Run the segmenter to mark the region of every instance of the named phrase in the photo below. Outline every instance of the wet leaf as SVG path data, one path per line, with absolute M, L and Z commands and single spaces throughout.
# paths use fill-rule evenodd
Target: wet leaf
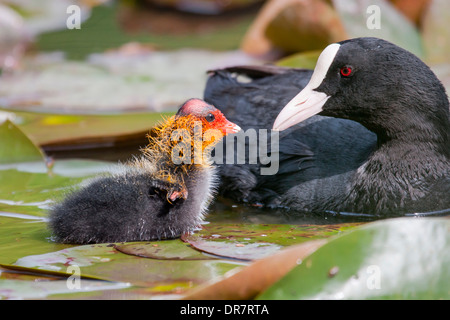
M 242 269 L 238 269 L 230 275 L 217 279 L 215 283 L 202 285 L 189 292 L 183 298 L 189 300 L 203 300 L 208 299 L 212 300 L 225 299 L 241 299 L 245 300 L 252 299 L 259 294 L 264 291 L 283 276 L 290 270 L 318 248 L 324 244 L 327 240 L 312 240 L 301 244 L 288 247 L 279 252 L 257 261 Z
M 71 266 L 78 267 L 82 278 L 96 279 L 116 282 L 129 283 L 138 286 L 148 287 L 150 291 L 146 295 L 166 294 L 170 292 L 180 292 L 188 290 L 197 285 L 222 275 L 231 270 L 242 265 L 241 263 L 216 259 L 212 260 L 205 259 L 201 260 L 164 260 L 148 259 L 122 253 L 114 248 L 114 244 L 102 244 L 79 246 L 54 243 L 45 221 L 38 219 L 25 219 L 20 216 L 0 216 L 0 266 L 22 272 L 41 275 L 66 277 L 72 275 Z M 179 247 L 183 247 L 192 254 L 198 253 L 178 240 Z M 158 246 L 163 246 L 168 242 L 162 241 Z M 172 242 L 169 247 L 173 248 L 177 245 Z
M 50 170 L 43 162 L 26 162 L 0 165 L 0 211 L 25 214 L 43 217 L 46 213 L 52 203 L 60 199 L 68 192 L 75 187 L 85 179 L 102 172 L 107 172 L 114 169 L 114 163 L 89 160 L 59 160 L 54 162 L 53 166 Z
M 370 223 L 330 240 L 293 269 L 284 277 L 259 296 L 260 299 L 449 299 L 450 275 L 450 253 L 448 249 L 450 245 L 450 220 L 446 218 L 419 219 L 415 218 L 397 218 Z
M 0 124 L 0 164 L 17 162 L 40 161 L 38 160 L 44 161 L 44 155 L 41 149 L 33 143 L 27 135 L 8 119 Z
M 6 280 L 5 280 L 0 279 L 0 299 L 40 299 L 47 298 L 52 295 L 59 294 L 64 294 L 85 293 L 95 291 L 102 291 L 115 290 L 129 287 L 129 284 L 125 283 L 115 283 L 103 281 L 88 280 L 82 279 L 77 283 L 77 287 L 72 287 L 67 284 L 67 280 L 39 281 Z
M 116 250 L 126 254 L 153 259 L 166 260 L 208 260 L 215 259 L 214 257 L 208 256 L 192 248 L 178 239 L 174 240 L 157 241 L 148 243 L 139 242 L 120 244 L 115 245 Z
M 67 277 L 62 277 L 59 275 L 47 275 L 35 273 L 27 273 L 22 270 L 16 270 L 12 269 L 9 265 L 0 264 L 0 280 L 11 280 L 34 281 L 48 281 L 65 279 Z
M 187 242 L 198 250 L 219 256 L 245 260 L 251 260 L 260 259 L 271 255 L 277 252 L 283 247 L 304 242 L 313 239 L 322 239 L 339 233 L 358 225 L 358 223 L 351 224 L 329 225 L 287 225 L 265 224 L 240 224 L 212 223 L 204 226 L 202 230 L 190 235 L 183 235 L 182 240 Z
M 27 219 L 19 218 L 16 216 L 0 216 L 0 264 L 12 264 L 18 259 L 24 256 L 41 254 L 61 249 L 67 247 L 67 245 L 58 244 L 48 240 L 51 235 L 47 227 L 46 222 L 41 219 Z
M 139 149 L 148 142 L 147 135 L 150 129 L 174 113 L 137 113 L 110 115 L 73 115 L 47 114 L 28 112 L 15 112 L 16 117 L 20 120 L 19 127 L 42 147 L 47 153 L 58 157 L 73 158 L 84 152 L 92 154 L 98 152 L 97 158 L 107 159 L 116 157 L 121 158 L 116 154 L 122 150 L 126 151 L 128 156 L 139 153 Z

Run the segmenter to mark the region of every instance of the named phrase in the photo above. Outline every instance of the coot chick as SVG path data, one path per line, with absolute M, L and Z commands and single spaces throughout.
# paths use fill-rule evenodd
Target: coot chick
M 170 118 L 157 128 L 155 136 L 149 136 L 149 143 L 140 157 L 120 166 L 117 173 L 96 178 L 86 186 L 68 195 L 62 202 L 57 204 L 50 210 L 49 225 L 57 242 L 82 244 L 93 243 L 158 240 L 178 237 L 182 234 L 196 229 L 202 221 L 208 205 L 213 196 L 216 182 L 215 172 L 207 153 L 225 134 L 237 132 L 240 128 L 226 119 L 219 110 L 199 99 L 192 99 L 184 103 L 175 116 Z
M 418 58 L 409 52 L 387 41 L 375 38 L 357 38 L 330 45 L 323 51 L 311 76 L 306 71 L 294 70 L 282 70 L 271 76 L 252 75 L 250 80 L 243 84 L 233 79 L 227 70 L 218 71 L 210 78 L 205 93 L 205 100 L 214 103 L 222 103 L 224 115 L 239 124 L 240 115 L 248 115 L 250 109 L 257 120 L 252 120 L 257 126 L 267 126 L 267 117 L 290 100 L 277 117 L 273 126 L 274 130 L 282 130 L 280 144 L 280 172 L 274 176 L 261 177 L 249 166 L 240 166 L 240 176 L 247 175 L 243 180 L 252 181 L 246 191 L 249 199 L 254 199 L 268 205 L 282 205 L 301 212 L 347 212 L 373 214 L 379 216 L 390 216 L 419 212 L 438 211 L 450 208 L 450 133 L 449 102 L 443 86 L 431 70 Z M 226 179 L 234 179 L 236 168 L 224 166 L 221 171 Z M 277 88 L 287 86 L 279 93 L 268 89 L 270 81 Z M 228 107 L 231 102 L 243 109 Z M 233 185 L 229 182 L 225 188 L 232 191 Z M 226 89 L 218 88 L 217 84 L 225 84 Z M 240 98 L 231 98 L 238 91 Z

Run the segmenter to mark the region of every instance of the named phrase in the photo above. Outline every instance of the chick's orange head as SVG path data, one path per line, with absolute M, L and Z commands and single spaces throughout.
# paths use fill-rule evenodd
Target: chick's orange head
M 183 104 L 177 113 L 175 117 L 193 117 L 194 119 L 202 122 L 202 126 L 204 131 L 211 129 L 216 129 L 221 131 L 223 135 L 239 132 L 241 128 L 237 125 L 227 120 L 225 116 L 218 109 L 211 105 L 200 99 L 190 99 Z

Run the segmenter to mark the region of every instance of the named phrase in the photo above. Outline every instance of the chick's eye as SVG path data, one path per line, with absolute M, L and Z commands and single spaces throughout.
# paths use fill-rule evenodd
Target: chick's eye
M 348 76 L 352 75 L 352 68 L 349 66 L 345 66 L 340 69 L 340 74 L 344 77 L 350 77 Z
M 209 122 L 211 122 L 215 120 L 215 116 L 211 113 L 210 113 L 204 118 Z

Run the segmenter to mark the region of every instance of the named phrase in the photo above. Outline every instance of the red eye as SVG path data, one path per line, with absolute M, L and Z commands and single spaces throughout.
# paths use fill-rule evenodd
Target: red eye
M 352 73 L 352 68 L 347 66 L 343 67 L 340 70 L 341 75 L 345 77 L 349 77 Z

